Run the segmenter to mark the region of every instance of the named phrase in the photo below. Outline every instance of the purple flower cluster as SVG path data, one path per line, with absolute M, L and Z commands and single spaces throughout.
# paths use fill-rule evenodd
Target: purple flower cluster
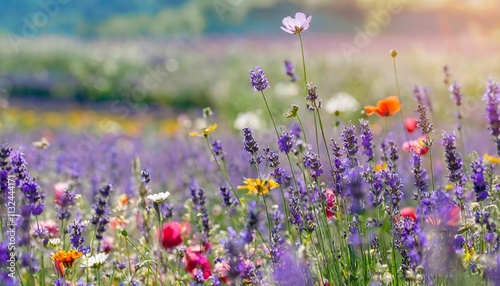
M 488 122 L 489 126 L 488 128 L 491 134 L 496 145 L 497 153 L 500 157 L 500 112 L 499 108 L 500 100 L 500 84 L 496 83 L 492 80 L 489 80 L 487 88 L 485 93 L 483 96 L 483 100 L 486 101 L 486 118 Z
M 462 95 L 460 90 L 461 88 L 460 84 L 456 81 L 454 81 L 454 82 L 449 88 L 449 92 L 450 90 L 451 94 L 450 98 L 453 99 L 456 105 L 457 106 L 461 106 L 462 102 L 462 99 L 463 95 Z
M 363 119 L 360 119 L 360 125 L 362 133 L 361 134 L 361 144 L 363 147 L 363 152 L 362 152 L 366 157 L 367 155 L 367 162 L 372 162 L 373 160 L 374 153 L 373 148 L 373 135 L 368 121 Z
M 250 70 L 250 83 L 254 90 L 257 91 L 262 91 L 269 87 L 269 83 L 264 72 L 260 67 L 261 66 L 255 66 L 254 69 Z
M 476 197 L 476 201 L 480 202 L 485 200 L 488 196 L 489 183 L 485 180 L 485 167 L 483 163 L 482 158 L 478 158 L 473 162 L 471 164 L 472 173 L 471 176 L 471 180 L 473 184 L 473 189 L 475 193 Z
M 311 151 L 309 151 L 304 154 L 304 165 L 309 171 L 309 173 L 313 180 L 315 180 L 320 177 L 323 173 L 323 166 L 320 160 L 319 155 Z
M 290 77 L 290 81 L 293 82 L 297 81 L 298 78 L 296 73 L 295 72 L 295 68 L 292 62 L 288 60 L 286 60 L 284 61 L 285 69 L 285 73 Z
M 96 196 L 94 205 L 92 206 L 94 210 L 94 214 L 92 218 L 91 222 L 96 228 L 96 239 L 99 241 L 103 239 L 103 233 L 105 232 L 107 224 L 109 223 L 110 205 L 110 195 L 113 189 L 112 185 L 108 183 L 108 184 L 103 185 L 103 187 L 99 189 L 99 194 Z
M 430 98 L 430 90 L 427 86 L 425 88 L 421 86 L 415 85 L 413 89 L 413 94 L 416 101 L 419 105 L 426 106 L 432 113 L 432 104 Z
M 283 131 L 280 138 L 278 140 L 278 145 L 280 152 L 287 154 L 291 152 L 294 145 L 294 143 L 293 136 L 288 133 L 287 131 Z

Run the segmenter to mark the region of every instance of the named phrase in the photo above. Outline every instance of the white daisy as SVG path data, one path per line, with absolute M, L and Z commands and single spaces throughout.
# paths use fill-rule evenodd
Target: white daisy
M 58 238 L 51 238 L 53 239 L 49 239 L 48 244 L 49 246 L 54 247 L 58 246 L 61 242 L 62 241 Z
M 81 267 L 88 268 L 100 268 L 105 262 L 109 255 L 105 253 L 102 252 L 94 256 L 88 257 L 86 257 L 83 261 L 81 265 Z
M 166 200 L 170 194 L 169 192 L 163 192 L 161 193 L 154 194 L 152 195 L 148 195 L 147 198 L 152 201 L 156 203 L 160 203 Z

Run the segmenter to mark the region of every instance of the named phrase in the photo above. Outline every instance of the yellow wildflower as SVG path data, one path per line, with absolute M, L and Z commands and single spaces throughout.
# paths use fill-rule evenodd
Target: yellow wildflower
M 465 250 L 465 254 L 464 259 L 466 263 L 472 262 L 470 261 L 473 260 L 475 255 L 475 252 L 473 247 L 466 247 Z
M 483 161 L 485 161 L 492 164 L 500 164 L 500 157 L 492 156 L 487 153 L 485 153 L 483 157 Z
M 248 194 L 265 194 L 269 193 L 269 190 L 279 187 L 279 184 L 277 183 L 273 180 L 263 179 L 264 180 L 258 179 L 247 178 L 242 181 L 246 185 L 238 186 L 237 189 L 239 190 L 243 189 L 247 189 L 248 190 Z
M 207 136 L 217 128 L 217 124 L 215 123 L 205 128 L 203 128 L 199 131 L 193 131 L 189 133 L 189 136 L 193 137 L 200 136 Z
M 375 167 L 375 172 L 380 172 L 378 171 L 386 170 L 388 166 L 387 165 L 385 162 L 384 162 L 377 164 Z

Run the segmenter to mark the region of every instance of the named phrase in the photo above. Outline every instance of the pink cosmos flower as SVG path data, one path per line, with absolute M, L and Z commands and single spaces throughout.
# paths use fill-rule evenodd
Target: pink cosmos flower
M 312 18 L 312 16 L 307 17 L 307 19 L 304 13 L 299 12 L 295 14 L 295 18 L 293 18 L 289 16 L 284 18 L 282 21 L 283 26 L 280 28 L 284 31 L 290 34 L 297 34 L 308 29 L 309 28 L 309 24 Z

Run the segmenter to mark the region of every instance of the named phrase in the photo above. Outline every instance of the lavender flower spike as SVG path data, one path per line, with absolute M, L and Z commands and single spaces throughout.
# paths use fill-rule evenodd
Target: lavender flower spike
M 486 119 L 487 119 L 489 125 L 488 130 L 489 128 L 490 133 L 493 137 L 497 150 L 497 154 L 500 155 L 500 114 L 498 107 L 500 103 L 500 84 L 496 83 L 489 79 L 487 89 L 483 97 L 483 100 L 486 101 L 486 111 L 487 115 Z
M 255 91 L 262 91 L 269 87 L 269 83 L 264 72 L 260 67 L 261 66 L 255 66 L 253 70 L 250 70 L 250 81 L 251 85 Z
M 296 73 L 295 72 L 295 68 L 292 62 L 288 60 L 285 60 L 284 65 L 285 63 L 285 73 L 290 77 L 290 81 L 293 82 L 297 81 L 298 78 Z
M 462 101 L 462 97 L 463 97 L 460 90 L 461 88 L 460 84 L 458 82 L 454 81 L 454 82 L 451 86 L 450 84 L 449 91 L 451 92 L 451 96 L 450 96 L 454 101 L 457 106 L 461 106 Z

